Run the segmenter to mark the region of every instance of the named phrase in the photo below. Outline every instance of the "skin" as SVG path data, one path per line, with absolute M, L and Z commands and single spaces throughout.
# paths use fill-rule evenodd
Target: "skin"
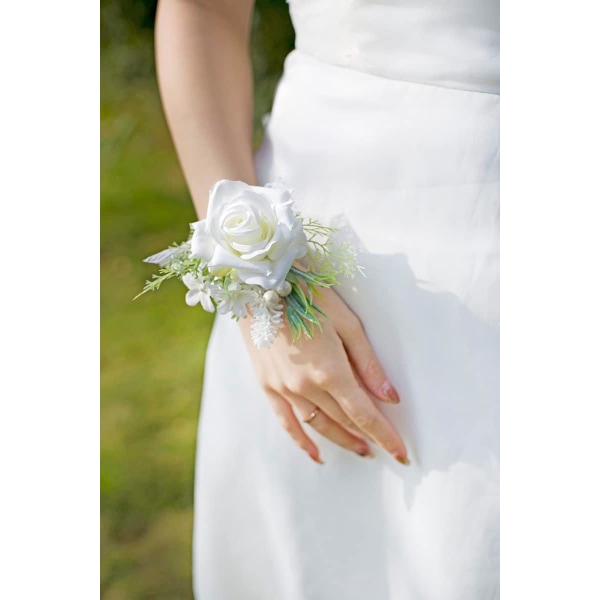
M 156 26 L 156 58 L 160 92 L 167 120 L 184 174 L 199 218 L 206 216 L 209 189 L 220 179 L 240 180 L 257 185 L 253 162 L 252 139 L 253 89 L 251 65 L 248 49 L 253 0 L 161 0 L 158 7 Z M 282 425 L 294 440 L 314 461 L 321 463 L 318 447 L 305 430 L 310 427 L 339 445 L 362 456 L 372 456 L 368 440 L 378 444 L 403 464 L 409 464 L 406 448 L 400 436 L 377 407 L 378 402 L 399 403 L 398 394 L 388 379 L 357 317 L 333 290 L 325 290 L 317 304 L 330 317 L 323 322 L 323 331 L 311 339 L 293 343 L 287 325 L 280 333 L 270 349 L 257 350 L 251 342 L 249 319 L 243 319 L 239 322 L 257 377 Z M 316 414 L 307 425 L 301 425 L 316 409 Z

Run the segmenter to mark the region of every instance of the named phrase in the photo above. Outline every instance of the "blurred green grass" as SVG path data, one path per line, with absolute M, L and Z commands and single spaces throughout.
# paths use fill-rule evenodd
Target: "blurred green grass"
M 130 94 L 113 93 L 103 88 L 102 111 L 101 297 L 102 326 L 101 331 L 102 406 L 101 417 L 102 586 L 103 596 L 107 599 L 156 598 L 189 598 L 189 567 L 195 423 L 199 406 L 204 350 L 211 323 L 210 316 L 200 311 L 187 310 L 177 285 L 165 286 L 160 296 L 146 296 L 131 302 L 150 272 L 140 259 L 186 235 L 188 223 L 195 219 L 163 122 L 153 86 L 139 82 L 129 87 Z
M 159 295 L 150 294 L 132 302 L 153 269 L 141 259 L 187 236 L 188 224 L 196 219 L 162 114 L 154 72 L 151 31 L 125 11 L 126 1 L 106 1 L 101 6 L 102 33 L 101 164 L 101 596 L 106 600 L 191 600 L 191 552 L 194 458 L 205 350 L 213 317 L 183 304 L 184 289 L 177 281 L 163 287 Z M 253 58 L 255 73 L 255 146 L 260 142 L 260 116 L 269 109 L 283 59 L 294 43 L 285 3 L 261 1 L 257 3 L 253 39 Z

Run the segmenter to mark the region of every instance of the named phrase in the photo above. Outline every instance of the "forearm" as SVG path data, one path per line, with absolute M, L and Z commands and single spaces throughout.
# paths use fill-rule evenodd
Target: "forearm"
M 253 2 L 248 0 L 160 0 L 156 24 L 156 56 L 159 87 L 167 120 L 185 177 L 199 217 L 205 217 L 209 189 L 218 179 L 239 179 L 251 184 L 255 182 L 252 147 L 252 123 L 253 101 L 252 72 L 248 49 L 250 24 Z

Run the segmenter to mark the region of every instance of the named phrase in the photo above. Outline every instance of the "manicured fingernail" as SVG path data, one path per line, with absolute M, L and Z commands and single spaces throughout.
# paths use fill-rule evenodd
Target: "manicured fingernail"
M 369 447 L 361 447 L 355 450 L 355 452 L 360 456 L 368 458 L 374 458 L 375 456 Z
M 319 456 L 317 456 L 309 455 L 313 461 L 317 462 L 319 464 L 325 464 Z
M 406 457 L 399 455 L 395 455 L 394 457 L 397 461 L 406 466 L 409 466 L 410 464 L 408 457 Z
M 381 389 L 382 395 L 390 402 L 397 403 L 401 402 L 397 391 L 389 381 L 387 381 L 382 385 Z

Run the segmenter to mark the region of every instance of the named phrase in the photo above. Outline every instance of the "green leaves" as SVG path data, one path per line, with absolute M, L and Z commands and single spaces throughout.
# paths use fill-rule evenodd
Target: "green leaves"
M 362 273 L 362 268 L 356 264 L 356 251 L 349 242 L 341 241 L 334 235 L 338 230 L 321 224 L 314 219 L 302 220 L 308 244 L 308 251 L 302 264 L 307 270 L 292 266 L 286 278 L 292 287 L 292 292 L 283 299 L 294 342 L 303 337 L 312 339 L 316 329 L 323 330 L 320 319 L 327 316 L 315 303 L 315 297 L 319 297 L 321 288 L 329 288 L 339 284 L 341 278 L 353 277 L 356 272 Z M 209 270 L 206 262 L 189 257 L 190 241 L 169 248 L 149 258 L 146 262 L 162 264 L 158 273 L 152 276 L 136 299 L 148 292 L 158 290 L 162 283 L 170 279 L 181 279 L 191 291 L 188 274 L 193 275 L 193 280 L 200 279 L 199 284 L 211 286 L 200 290 L 206 295 L 210 295 L 212 304 L 221 308 L 231 299 L 227 291 L 232 283 L 238 283 L 235 273 L 230 269 L 221 272 L 214 269 Z M 246 285 L 253 297 L 247 298 L 250 309 L 262 310 L 266 307 L 263 287 Z
M 305 271 L 292 266 L 290 273 L 292 273 L 295 277 L 304 281 L 310 287 L 331 287 L 339 283 L 337 277 L 337 273 L 331 271 L 327 272 Z
M 303 227 L 308 241 L 308 251 L 305 258 L 307 269 L 314 274 L 328 274 L 333 282 L 331 286 L 339 283 L 339 278 L 352 278 L 358 272 L 364 276 L 364 269 L 357 264 L 357 255 L 356 250 L 350 241 L 343 240 L 337 235 L 338 229 L 326 226 L 313 219 L 303 219 Z
M 285 299 L 286 311 L 292 334 L 293 341 L 297 341 L 303 335 L 311 340 L 314 335 L 315 329 L 323 330 L 319 318 L 319 314 L 322 318 L 326 316 L 313 302 L 314 294 L 318 294 L 317 286 L 326 287 L 331 287 L 322 283 L 318 283 L 319 277 L 313 278 L 317 283 L 307 281 L 307 279 L 312 280 L 314 275 L 320 275 L 312 273 L 303 272 L 293 267 L 294 273 L 288 279 L 292 285 L 292 291 Z M 304 275 L 300 278 L 307 284 L 308 297 L 298 280 L 299 276 L 294 271 L 298 271 Z
M 195 276 L 205 268 L 205 263 L 199 259 L 191 258 L 187 255 L 187 241 L 181 244 L 172 246 L 173 249 L 182 249 L 182 252 L 174 255 L 172 260 L 160 268 L 158 274 L 153 274 L 151 280 L 147 280 L 143 289 L 133 300 L 135 300 L 150 291 L 157 291 L 164 282 L 174 278 L 181 279 L 186 274 L 191 273 Z
M 142 291 L 133 298 L 134 301 L 146 293 L 151 291 L 155 291 L 159 289 L 162 283 L 170 279 L 178 277 L 178 273 L 168 268 L 161 268 L 158 274 L 153 274 L 151 280 L 147 280 L 144 287 Z

